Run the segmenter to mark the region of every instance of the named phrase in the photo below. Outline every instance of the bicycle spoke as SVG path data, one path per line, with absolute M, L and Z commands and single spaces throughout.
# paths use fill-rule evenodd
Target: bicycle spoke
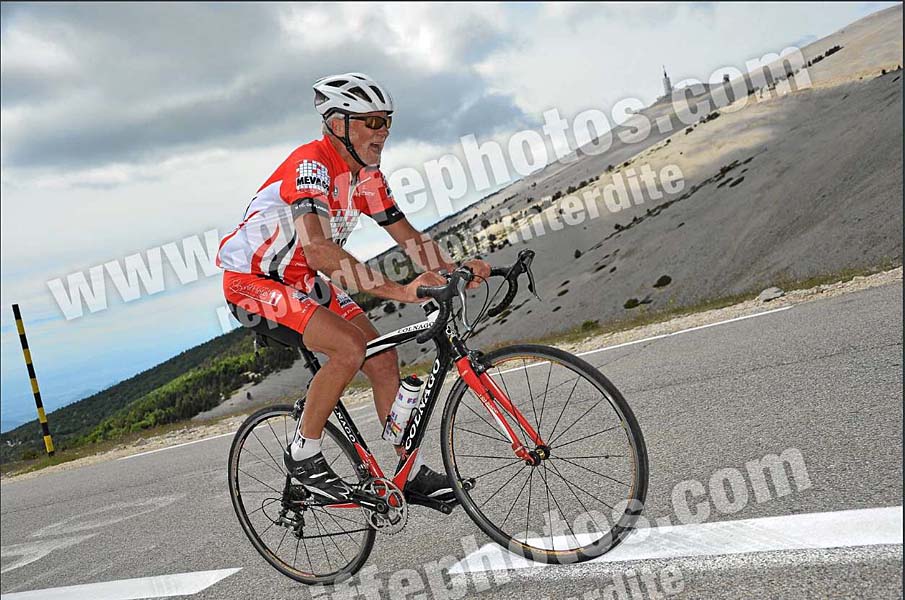
M 555 464 L 551 462 L 550 465 L 555 475 L 556 475 L 565 482 L 567 487 L 576 498 L 588 514 L 590 514 L 590 512 L 574 491 L 573 488 L 577 489 L 593 499 L 598 501 L 612 510 L 614 508 L 594 495 L 587 491 L 580 486 L 565 479 L 559 471 Z
M 559 439 L 573 427 L 577 423 L 588 415 L 594 408 L 605 400 L 606 400 L 606 396 L 602 396 L 591 408 L 584 412 L 568 427 L 555 438 L 549 442 L 551 446 L 558 439 Z
M 320 536 L 321 543 L 324 551 L 324 554 L 327 560 L 329 569 L 333 569 L 332 564 L 330 560 L 330 556 L 326 546 L 326 543 L 323 536 Z M 317 530 L 320 535 L 322 530 L 325 531 L 320 525 L 320 521 L 317 517 L 317 515 L 312 512 Z
M 474 431 L 465 428 L 460 426 L 457 429 L 483 437 L 489 439 L 499 442 L 502 442 L 508 445 L 509 444 L 508 440 L 503 439 L 499 437 L 494 437 Z
M 289 445 L 288 434 L 287 419 L 285 415 L 283 416 L 284 438 L 285 443 L 286 441 L 286 446 L 288 446 Z
M 529 476 L 526 480 L 512 504 L 509 509 L 503 521 L 498 528 L 503 529 L 507 521 L 518 501 L 521 497 L 525 490 L 526 485 L 527 485 L 530 478 L 531 473 L 533 473 L 533 469 L 529 472 Z
M 471 476 L 471 478 L 476 480 L 480 478 L 485 476 L 516 465 L 519 464 L 520 460 L 516 460 L 501 467 L 496 468 L 492 470 L 476 476 Z
M 557 458 L 580 459 L 600 459 L 619 458 L 623 458 L 627 455 L 619 454 L 608 454 L 604 455 L 584 456 L 571 456 L 565 457 L 557 454 Z
M 571 400 L 574 391 L 578 384 L 580 377 L 576 377 L 575 382 L 569 396 L 564 404 L 560 414 L 556 421 L 552 430 L 551 429 L 550 437 L 552 437 L 563 415 L 566 408 Z
M 305 551 L 306 557 L 309 564 L 309 570 L 313 572 L 314 570 L 313 564 L 311 558 L 310 553 L 307 547 L 307 544 L 303 542 L 303 546 Z M 298 548 L 298 543 L 297 541 L 297 545 L 296 552 Z M 303 541 L 300 537 L 299 541 Z
M 282 497 L 282 491 L 276 489 L 270 486 L 259 479 L 250 474 L 246 472 L 241 468 L 237 467 L 237 470 L 247 476 L 256 481 L 262 485 L 266 487 Z
M 294 556 L 293 559 L 292 567 L 295 568 L 296 560 L 297 562 L 298 553 L 298 549 L 301 542 L 301 538 L 297 538 L 297 539 Z M 310 562 L 310 556 L 309 558 L 309 569 L 313 571 L 313 567 Z M 306 549 L 306 555 L 307 553 L 307 547 Z
M 526 380 L 527 385 L 528 389 L 529 397 L 532 403 L 532 406 L 535 418 L 535 423 L 538 423 L 538 417 L 537 413 L 536 406 L 530 384 L 530 378 L 529 378 L 525 360 L 522 359 Z M 511 397 L 510 400 L 515 405 Z M 525 433 L 523 429 L 524 434 Z
M 561 448 L 563 447 L 594 436 L 599 435 L 618 428 L 620 426 L 614 426 L 607 429 L 595 432 L 586 436 L 558 445 L 557 448 Z
M 546 475 L 546 465 L 542 463 L 542 478 L 544 482 L 547 505 L 548 509 L 547 514 L 552 514 L 550 503 L 550 490 L 547 482 Z M 552 526 L 551 528 L 551 549 L 555 550 L 555 540 L 552 534 Z
M 631 487 L 631 485 L 623 482 L 607 475 L 603 474 L 566 459 L 562 459 L 561 457 L 557 457 L 557 459 L 561 459 L 568 463 L 583 469 L 599 476 L 628 487 Z
M 277 470 L 281 472 L 280 465 L 273 456 L 260 439 L 257 435 L 255 431 L 252 431 L 251 433 L 259 443 L 277 467 Z
M 349 561 L 345 554 L 339 546 L 335 539 L 333 535 L 331 535 L 330 539 L 341 555 L 348 564 Z M 354 538 L 348 532 L 342 531 L 337 534 L 342 533 L 344 534 L 354 541 Z M 333 518 L 328 512 L 327 515 Z M 335 518 L 334 521 L 335 523 Z
M 269 418 L 266 422 L 278 445 L 280 447 L 281 443 L 278 437 L 271 424 Z
M 277 554 L 279 551 L 285 539 L 285 538 L 289 531 L 289 529 L 284 527 L 284 531 L 277 548 L 274 553 Z
M 275 471 L 282 476 L 285 475 L 285 471 L 276 469 L 270 462 L 260 457 L 253 452 L 247 447 L 243 447 L 243 450 L 247 453 L 253 456 L 259 462 L 265 465 L 271 469 Z
M 330 516 L 335 519 L 337 518 L 341 520 L 346 521 L 359 526 L 360 522 L 337 514 L 333 512 L 326 510 L 331 507 L 329 505 L 324 507 L 315 507 L 317 508 Z M 350 510 L 348 509 L 337 509 L 340 510 Z
M 262 504 L 262 506 L 250 512 L 246 513 L 246 515 L 250 517 L 252 515 L 260 511 L 264 511 L 264 507 Z M 273 499 L 271 500 L 278 501 L 279 501 L 279 499 Z M 265 515 L 266 517 L 266 512 Z
M 483 507 L 514 479 L 517 476 L 529 465 L 523 465 L 521 469 L 518 471 L 499 488 L 488 498 L 478 507 Z
M 557 507 L 558 512 L 562 515 L 564 521 L 569 529 L 576 544 L 580 546 L 580 542 L 571 527 L 566 514 L 562 509 L 551 489 L 550 494 L 553 499 L 554 503 Z M 553 526 L 553 515 L 550 513 L 550 530 L 551 544 L 553 544 L 555 550 L 555 540 Z M 542 463 L 544 469 L 544 473 L 546 473 L 546 463 Z M 549 482 L 545 477 L 545 483 Z
M 539 437 L 541 434 L 541 430 L 546 400 L 549 389 L 549 384 L 552 371 L 553 362 L 548 362 L 549 366 L 547 378 L 545 385 L 544 395 L 542 403 L 540 418 L 538 422 L 537 430 Z

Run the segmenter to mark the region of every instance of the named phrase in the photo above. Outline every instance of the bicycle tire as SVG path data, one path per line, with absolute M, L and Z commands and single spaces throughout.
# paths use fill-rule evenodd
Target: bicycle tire
M 279 405 L 260 409 L 248 417 L 239 428 L 234 438 L 229 452 L 228 471 L 228 479 L 231 501 L 242 529 L 260 555 L 272 566 L 291 579 L 307 584 L 330 584 L 340 582 L 354 575 L 365 563 L 373 547 L 376 531 L 369 526 L 363 533 L 360 547 L 354 557 L 339 568 L 327 573 L 315 573 L 309 556 L 309 565 L 312 565 L 312 571 L 305 571 L 285 562 L 265 543 L 249 518 L 249 514 L 244 504 L 239 475 L 239 463 L 243 447 L 256 426 L 271 418 L 282 418 L 295 425 L 296 421 L 291 418 L 292 407 L 288 405 Z M 354 473 L 367 472 L 359 469 L 363 463 L 352 445 L 333 423 L 328 422 L 325 427 L 324 443 L 330 442 L 335 443 L 348 460 Z M 285 470 L 280 459 L 279 467 L 285 476 Z M 304 551 L 308 553 L 307 543 Z
M 479 486 L 463 485 L 473 473 L 460 472 L 461 456 L 457 459 L 455 448 L 457 413 L 468 393 L 474 398 L 466 383 L 460 377 L 453 385 L 444 408 L 441 425 L 441 451 L 446 472 L 455 494 L 466 513 L 482 531 L 494 541 L 514 553 L 533 561 L 558 564 L 566 564 L 593 559 L 613 549 L 629 534 L 642 510 L 648 487 L 648 458 L 643 436 L 636 418 L 623 397 L 613 384 L 594 367 L 582 359 L 558 349 L 539 345 L 522 344 L 504 347 L 484 355 L 482 360 L 490 366 L 487 371 L 499 386 L 498 377 L 491 371 L 496 367 L 498 373 L 507 373 L 496 366 L 512 360 L 522 359 L 527 380 L 529 366 L 526 359 L 551 361 L 548 384 L 553 363 L 563 366 L 585 380 L 605 398 L 618 417 L 631 454 L 632 481 L 625 499 L 625 509 L 606 534 L 588 544 L 582 544 L 573 530 L 572 535 L 577 547 L 557 550 L 553 534 L 552 513 L 550 523 L 550 544 L 543 545 L 547 538 L 542 536 L 539 542 L 528 543 L 530 527 L 526 524 L 524 540 L 516 539 L 502 527 L 485 514 L 474 495 Z M 486 459 L 507 460 L 507 450 L 500 446 L 491 448 L 499 451 L 499 457 L 489 452 Z M 557 469 L 559 476 L 580 503 L 582 499 Z M 561 452 L 554 444 L 549 460 L 552 466 Z M 543 419 L 545 407 L 542 406 L 540 417 L 531 425 L 537 430 Z M 529 484 L 527 521 L 531 514 L 531 500 L 533 492 Z M 483 439 L 492 436 L 489 428 L 485 432 L 470 431 L 483 436 L 481 442 L 487 444 Z M 509 445 L 508 454 L 518 463 L 522 462 L 514 456 Z M 518 503 L 525 488 L 524 484 L 514 503 Z M 545 475 L 543 479 L 544 485 L 553 480 Z M 491 421 L 486 422 L 490 428 L 497 427 Z M 504 466 L 494 471 L 503 471 L 508 468 Z M 510 397 L 517 406 L 518 398 Z M 528 475 L 533 483 L 533 470 Z M 563 413 L 572 396 L 563 406 Z M 525 447 L 533 448 L 529 441 Z M 599 435 L 593 432 L 588 438 Z M 528 438 L 522 434 L 523 443 Z M 578 385 L 577 377 L 573 392 Z M 511 514 L 515 504 L 509 508 Z M 602 429 L 600 434 L 610 430 Z M 547 502 L 549 508 L 549 488 Z

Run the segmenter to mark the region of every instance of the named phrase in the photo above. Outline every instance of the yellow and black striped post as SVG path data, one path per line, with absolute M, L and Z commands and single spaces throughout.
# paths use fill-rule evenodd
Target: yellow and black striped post
M 54 456 L 54 447 L 38 386 L 36 376 L 31 357 L 18 304 L 13 304 L 12 306 L 18 332 L 36 405 L 38 418 L 42 428 L 44 442 L 47 454 L 50 456 Z

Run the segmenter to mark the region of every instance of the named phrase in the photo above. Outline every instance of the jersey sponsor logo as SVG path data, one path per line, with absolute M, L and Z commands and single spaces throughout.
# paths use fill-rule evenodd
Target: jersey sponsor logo
M 306 189 L 316 189 L 324 194 L 328 194 L 330 189 L 330 180 L 329 173 L 325 165 L 316 161 L 308 160 L 303 160 L 298 166 L 297 172 L 296 185 L 297 192 Z
M 340 291 L 336 296 L 339 307 L 343 308 L 353 302 L 352 298 L 344 292 Z
M 307 300 L 310 296 L 308 294 L 300 290 L 297 290 L 292 293 L 292 297 L 298 300 L 303 301 Z
M 280 292 L 264 285 L 257 285 L 253 283 L 246 283 L 237 281 L 233 281 L 230 285 L 231 292 L 274 305 L 278 302 L 281 296 Z

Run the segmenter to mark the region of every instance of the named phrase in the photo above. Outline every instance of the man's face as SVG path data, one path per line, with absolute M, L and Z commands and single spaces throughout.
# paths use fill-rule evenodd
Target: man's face
M 375 130 L 368 128 L 364 121 L 352 118 L 349 122 L 349 137 L 353 146 L 360 157 L 368 166 L 379 165 L 384 144 L 389 134 L 389 129 L 385 126 Z M 357 117 L 364 117 L 374 115 L 386 118 L 390 114 L 385 111 L 377 111 L 353 116 Z

